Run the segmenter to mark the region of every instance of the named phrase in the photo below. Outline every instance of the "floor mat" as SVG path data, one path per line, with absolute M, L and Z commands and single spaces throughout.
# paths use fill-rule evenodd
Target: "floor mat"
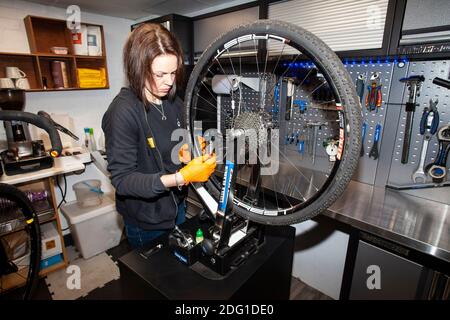
M 120 275 L 118 266 L 116 264 L 105 252 L 86 260 L 78 256 L 75 251 L 68 254 L 69 258 L 69 265 L 67 269 L 63 269 L 49 274 L 46 278 L 46 282 L 49 290 L 52 295 L 53 300 L 74 300 L 87 295 L 88 293 L 97 288 L 102 287 L 108 282 L 119 279 Z M 69 267 L 75 265 L 79 267 L 79 282 L 74 278 L 77 274 L 77 268 Z M 77 289 L 78 282 L 80 286 Z

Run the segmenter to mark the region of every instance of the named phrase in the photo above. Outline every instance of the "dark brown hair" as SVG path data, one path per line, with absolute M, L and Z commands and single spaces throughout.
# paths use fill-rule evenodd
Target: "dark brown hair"
M 143 103 L 147 104 L 144 92 L 145 82 L 147 79 L 150 83 L 154 83 L 151 67 L 153 60 L 158 56 L 164 54 L 170 54 L 175 55 L 178 59 L 178 66 L 175 77 L 175 81 L 171 89 L 168 94 L 168 99 L 173 100 L 176 95 L 177 85 L 182 84 L 183 70 L 183 54 L 180 44 L 174 35 L 160 24 L 150 23 L 144 23 L 132 31 L 125 44 L 123 52 L 124 69 L 130 87 Z

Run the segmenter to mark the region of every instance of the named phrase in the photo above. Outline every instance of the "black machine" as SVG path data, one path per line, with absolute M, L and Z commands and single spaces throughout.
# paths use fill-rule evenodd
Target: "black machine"
M 12 175 L 34 171 L 53 167 L 53 157 L 44 149 L 43 140 L 32 141 L 30 135 L 28 124 L 22 120 L 15 118 L 16 111 L 22 112 L 25 106 L 25 91 L 16 89 L 0 89 L 0 108 L 11 116 L 7 119 L 5 118 L 4 125 L 7 137 L 8 149 L 1 153 L 1 158 L 4 166 L 4 170 L 7 175 Z
M 40 111 L 38 116 L 23 111 L 25 106 L 25 91 L 20 89 L 0 89 L 0 107 L 2 116 L 0 120 L 4 120 L 4 125 L 7 138 L 8 149 L 1 153 L 1 159 L 3 163 L 5 174 L 12 175 L 36 171 L 53 167 L 53 159 L 54 155 L 45 150 L 43 140 L 31 140 L 28 123 L 29 122 L 42 128 L 42 123 L 48 124 L 49 123 L 55 128 L 76 138 L 72 133 L 54 122 L 49 115 Z M 60 154 L 60 150 L 56 156 Z
M 227 160 L 224 172 L 220 197 L 217 210 L 215 217 L 206 217 L 204 213 L 197 230 L 181 230 L 176 226 L 169 236 L 169 244 L 175 257 L 182 262 L 189 266 L 199 263 L 207 268 L 192 268 L 196 271 L 205 276 L 214 278 L 214 273 L 218 276 L 227 276 L 260 248 L 264 243 L 264 231 L 263 226 L 244 219 L 237 215 L 233 211 L 233 201 L 234 187 L 236 176 L 235 163 Z M 199 228 L 204 236 L 202 241 L 197 244 L 193 236 L 198 230 Z M 212 270 L 212 273 L 206 270 Z

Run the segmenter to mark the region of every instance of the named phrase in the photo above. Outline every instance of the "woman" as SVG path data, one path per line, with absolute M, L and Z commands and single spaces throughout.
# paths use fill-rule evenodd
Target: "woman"
M 124 67 L 129 86 L 121 89 L 110 105 L 102 120 L 102 128 L 105 135 L 106 151 L 112 183 L 116 190 L 116 209 L 123 216 L 128 240 L 133 247 L 142 247 L 159 235 L 185 220 L 185 188 L 181 187 L 191 182 L 205 182 L 214 171 L 216 159 L 214 155 L 207 155 L 193 159 L 182 168 L 171 160 L 171 152 L 178 142 L 170 140 L 172 131 L 182 126 L 183 103 L 176 96 L 176 84 L 182 79 L 183 55 L 178 42 L 170 32 L 159 24 L 143 24 L 134 30 L 127 39 L 123 54 Z

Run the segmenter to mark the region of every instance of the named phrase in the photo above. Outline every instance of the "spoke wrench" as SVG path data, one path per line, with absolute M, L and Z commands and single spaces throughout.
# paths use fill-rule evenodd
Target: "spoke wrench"
M 364 143 L 366 134 L 367 124 L 365 121 L 362 126 L 362 135 L 361 144 L 360 157 L 363 157 L 365 153 Z
M 422 83 L 425 79 L 422 75 L 418 76 L 414 75 L 406 78 L 401 78 L 400 82 L 405 82 L 409 91 L 408 101 L 405 108 L 406 114 L 406 121 L 404 130 L 403 147 L 402 152 L 401 163 L 405 164 L 408 163 L 409 151 L 412 131 L 414 114 L 416 106 L 416 100 L 419 95 L 420 97 L 420 90 Z
M 434 134 L 436 134 L 439 123 L 439 115 L 438 111 L 436 107 L 438 103 L 437 98 L 434 102 L 431 98 L 430 101 L 430 108 L 426 107 L 424 108 L 420 123 L 420 134 L 424 136 L 421 154 L 419 164 L 417 168 L 413 173 L 412 178 L 415 183 L 424 183 L 426 180 L 425 168 L 425 163 L 428 147 L 429 142 Z
M 439 143 L 439 149 L 438 154 L 435 161 L 428 170 L 428 174 L 432 177 L 433 182 L 438 183 L 443 182 L 447 174 L 447 170 L 446 165 L 448 154 L 450 150 L 450 125 L 445 125 L 439 129 L 437 135 Z
M 357 78 L 356 84 L 356 88 L 357 94 L 360 99 L 360 102 L 363 103 L 363 99 L 364 95 L 365 85 L 367 77 L 367 73 L 363 74 L 359 74 Z
M 369 153 L 369 158 L 373 158 L 374 160 L 378 159 L 379 155 L 378 147 L 378 143 L 380 138 L 381 130 L 381 125 L 379 122 L 376 126 L 375 130 L 374 141 L 373 145 Z

